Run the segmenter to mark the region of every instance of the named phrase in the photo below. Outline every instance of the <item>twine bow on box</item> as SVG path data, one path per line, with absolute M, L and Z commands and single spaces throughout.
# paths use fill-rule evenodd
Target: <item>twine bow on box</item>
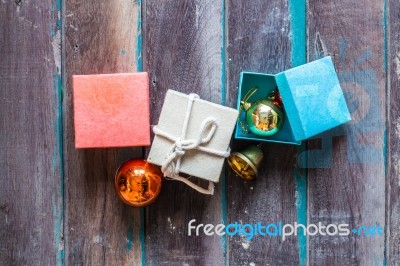
M 211 140 L 218 126 L 217 120 L 213 117 L 208 117 L 204 119 L 200 126 L 200 130 L 197 139 L 185 139 L 189 120 L 190 118 L 192 106 L 195 99 L 199 99 L 199 95 L 191 93 L 188 97 L 188 104 L 180 137 L 175 137 L 162 130 L 157 126 L 153 126 L 153 132 L 157 135 L 173 141 L 174 143 L 171 147 L 164 162 L 161 167 L 161 170 L 166 177 L 183 182 L 199 192 L 205 194 L 214 195 L 214 183 L 210 181 L 209 182 L 208 190 L 197 185 L 185 178 L 179 175 L 180 171 L 182 157 L 184 156 L 186 151 L 191 150 L 197 150 L 222 157 L 228 157 L 230 154 L 230 148 L 226 151 L 221 151 L 208 148 L 200 145 L 206 144 Z

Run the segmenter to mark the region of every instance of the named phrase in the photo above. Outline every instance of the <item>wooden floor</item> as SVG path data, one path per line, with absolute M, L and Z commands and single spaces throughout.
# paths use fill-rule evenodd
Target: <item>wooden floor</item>
M 0 265 L 297 265 L 400 265 L 400 2 L 387 0 L 262 0 L 246 1 L 120 0 L 108 1 L 86 0 L 0 0 Z M 113 176 L 118 166 L 127 159 L 145 157 L 150 148 L 98 149 L 75 150 L 74 146 L 71 74 L 84 74 L 148 71 L 150 75 L 151 103 L 151 122 L 156 125 L 166 91 L 170 89 L 198 93 L 202 98 L 233 107 L 236 103 L 239 73 L 243 70 L 267 73 L 275 73 L 328 55 L 332 56 L 354 121 L 299 147 L 267 143 L 263 148 L 266 156 L 258 179 L 253 182 L 244 182 L 226 167 L 213 197 L 202 195 L 179 183 L 166 180 L 159 199 L 152 205 L 143 209 L 130 208 L 119 201 L 114 191 Z M 187 236 L 187 224 L 193 218 L 199 223 L 282 223 L 348 224 L 353 228 L 378 225 L 384 227 L 384 236 L 293 236 L 284 241 L 277 237 L 256 237 L 249 241 L 239 236 Z M 233 148 L 245 147 L 246 143 L 234 141 Z

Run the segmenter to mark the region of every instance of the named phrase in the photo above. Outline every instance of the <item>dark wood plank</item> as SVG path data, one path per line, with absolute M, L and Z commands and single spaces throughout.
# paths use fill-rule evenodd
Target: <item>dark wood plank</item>
M 75 150 L 74 145 L 71 75 L 76 74 L 116 73 L 121 72 L 135 72 L 138 67 L 136 63 L 137 59 L 138 16 L 139 11 L 137 2 L 120 0 L 110 2 L 94 1 L 77 1 L 73 0 L 65 2 L 65 11 L 64 15 L 66 67 L 65 80 L 66 80 L 64 105 L 65 127 L 65 145 L 66 211 L 66 263 L 72 265 L 138 265 L 141 261 L 141 251 L 140 234 L 141 222 L 139 209 L 132 208 L 125 205 L 118 199 L 113 187 L 113 177 L 119 165 L 128 159 L 142 156 L 142 148 L 110 149 L 91 149 Z
M 291 67 L 291 45 L 288 1 L 236 1 L 232 0 L 227 3 L 227 41 L 228 105 L 236 107 L 239 77 L 240 71 L 250 71 L 275 74 Z M 253 224 L 260 221 L 265 225 L 278 222 L 291 223 L 297 221 L 295 190 L 295 172 L 299 173 L 299 169 L 296 169 L 296 146 L 265 143 L 263 147 L 265 158 L 258 177 L 255 181 L 246 182 L 236 175 L 229 168 L 227 172 L 227 219 L 228 223 L 240 222 Z M 298 265 L 300 259 L 297 238 L 292 236 L 283 242 L 279 237 L 257 236 L 249 241 L 242 237 L 235 236 L 229 238 L 228 246 L 229 250 L 229 262 L 233 265 L 290 265 Z M 236 140 L 236 150 L 240 149 L 254 143 L 240 141 Z
M 387 58 L 388 74 L 388 108 L 387 119 L 388 123 L 387 156 L 387 165 L 388 181 L 386 215 L 387 219 L 386 232 L 386 259 L 387 265 L 397 265 L 400 261 L 400 234 L 399 230 L 400 226 L 400 89 L 400 3 L 396 1 L 388 1 L 387 36 L 388 54 Z
M 157 124 L 166 91 L 172 89 L 187 93 L 193 92 L 199 94 L 201 98 L 218 103 L 222 102 L 222 53 L 223 38 L 222 22 L 223 14 L 222 1 L 149 1 L 144 2 L 144 42 L 144 69 L 150 72 L 152 124 Z M 207 196 L 199 193 L 179 182 L 171 181 L 165 181 L 158 200 L 146 209 L 146 260 L 149 265 L 159 265 L 163 264 L 174 265 L 222 265 L 224 260 L 224 253 L 221 240 L 215 236 L 187 236 L 187 223 L 192 219 L 196 219 L 198 223 L 208 223 L 219 224 L 222 220 L 221 204 L 221 184 L 216 184 L 216 191 L 214 196 Z
M 385 56 L 383 18 L 384 1 L 361 1 L 347 0 L 339 2 L 310 0 L 308 7 L 308 49 L 310 62 L 327 54 L 333 57 L 342 87 L 346 93 L 346 98 L 354 121 L 341 128 L 323 135 L 321 152 L 318 159 L 326 165 L 316 164 L 316 160 L 309 160 L 309 175 L 308 180 L 309 188 L 309 223 L 335 224 L 346 223 L 350 225 L 350 230 L 362 226 L 379 226 L 384 227 L 385 223 L 385 94 L 385 79 L 384 60 Z M 345 237 L 335 236 L 318 236 L 309 237 L 309 262 L 313 265 L 380 265 L 384 264 L 384 236 L 359 236 L 351 234 Z M 312 140 L 309 149 L 318 148 Z M 313 158 L 311 152 L 309 158 Z
M 62 226 L 63 212 L 61 158 L 61 124 L 59 108 L 61 93 L 59 84 L 61 55 L 60 50 L 61 39 L 57 21 L 57 1 L 46 0 L 38 2 L 30 1 L 0 1 L 0 165 L 2 173 L 0 180 L 0 265 L 54 265 L 62 263 Z

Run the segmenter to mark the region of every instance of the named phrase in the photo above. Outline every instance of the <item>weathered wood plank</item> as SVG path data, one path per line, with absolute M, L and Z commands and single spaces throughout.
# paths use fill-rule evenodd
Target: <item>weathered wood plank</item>
M 314 142 L 310 142 L 310 149 L 321 149 L 321 152 L 309 152 L 309 158 L 309 184 L 309 223 L 335 224 L 346 223 L 350 225 L 350 230 L 363 226 L 385 226 L 385 108 L 385 80 L 384 59 L 385 55 L 383 21 L 383 13 L 384 1 L 359 1 L 347 0 L 339 2 L 310 0 L 308 7 L 308 49 L 310 62 L 327 54 L 333 57 L 342 87 L 345 91 L 353 121 L 341 128 L 323 135 L 321 147 L 316 146 Z M 384 261 L 384 236 L 357 236 L 352 233 L 346 237 L 317 235 L 309 238 L 309 263 L 315 265 L 382 265 Z
M 187 93 L 193 92 L 199 94 L 201 98 L 218 103 L 222 102 L 222 53 L 223 36 L 222 23 L 223 15 L 222 1 L 144 1 L 144 29 L 144 69 L 150 72 L 152 124 L 157 124 L 166 91 L 172 89 Z M 215 236 L 187 236 L 187 223 L 192 219 L 197 219 L 196 223 L 207 223 L 218 224 L 222 222 L 221 203 L 221 185 L 217 183 L 215 196 L 207 196 L 199 193 L 179 182 L 171 181 L 165 181 L 158 200 L 146 209 L 146 260 L 149 265 L 159 265 L 163 264 L 174 265 L 222 265 L 224 258 L 221 239 Z
M 66 1 L 64 15 L 66 67 L 64 112 L 65 118 L 65 145 L 66 211 L 66 263 L 72 265 L 138 265 L 141 261 L 140 222 L 140 211 L 125 205 L 118 199 L 113 187 L 113 177 L 119 165 L 128 159 L 142 156 L 142 148 L 110 149 L 91 149 L 75 150 L 74 145 L 71 75 L 76 74 L 86 74 L 132 72 L 137 71 L 137 53 L 138 21 L 139 10 L 137 2 L 122 0 L 109 2 L 97 1 L 84 1 L 73 0 Z
M 387 123 L 388 127 L 387 156 L 387 165 L 388 181 L 386 215 L 387 219 L 386 232 L 386 259 L 387 265 L 397 265 L 400 261 L 400 172 L 400 82 L 400 3 L 396 1 L 388 1 L 387 36 L 388 54 L 387 58 L 388 74 L 388 104 Z
M 288 1 L 238 1 L 230 0 L 227 5 L 227 40 L 228 105 L 236 107 L 239 77 L 240 71 L 249 71 L 273 74 L 291 68 L 291 45 Z M 278 222 L 291 223 L 297 221 L 295 191 L 296 153 L 296 146 L 265 143 L 263 147 L 265 158 L 257 180 L 250 182 L 245 182 L 228 168 L 227 175 L 227 223 L 237 222 L 254 224 L 260 221 L 265 225 Z M 256 265 L 299 265 L 299 251 L 296 237 L 289 238 L 283 242 L 280 237 L 258 236 L 249 241 L 242 237 L 235 236 L 229 238 L 228 246 L 229 250 L 229 263 L 233 265 L 248 265 L 252 263 Z M 235 141 L 237 150 L 255 143 Z
M 60 75 L 60 29 L 57 22 L 57 1 L 48 0 L 39 2 L 33 1 L 0 1 L 0 165 L 2 173 L 0 180 L 0 265 L 54 265 L 62 263 L 62 222 L 63 216 L 61 154 L 61 124 L 59 108 L 61 94 L 59 85 Z

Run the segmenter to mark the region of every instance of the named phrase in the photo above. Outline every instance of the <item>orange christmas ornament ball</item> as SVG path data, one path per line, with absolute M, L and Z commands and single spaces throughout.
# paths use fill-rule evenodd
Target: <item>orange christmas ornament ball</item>
M 140 159 L 133 159 L 126 162 L 119 167 L 115 176 L 115 188 L 118 195 L 123 202 L 131 206 L 140 207 L 147 206 L 156 200 L 161 190 L 163 173 L 162 173 L 158 166 L 152 164 Z

